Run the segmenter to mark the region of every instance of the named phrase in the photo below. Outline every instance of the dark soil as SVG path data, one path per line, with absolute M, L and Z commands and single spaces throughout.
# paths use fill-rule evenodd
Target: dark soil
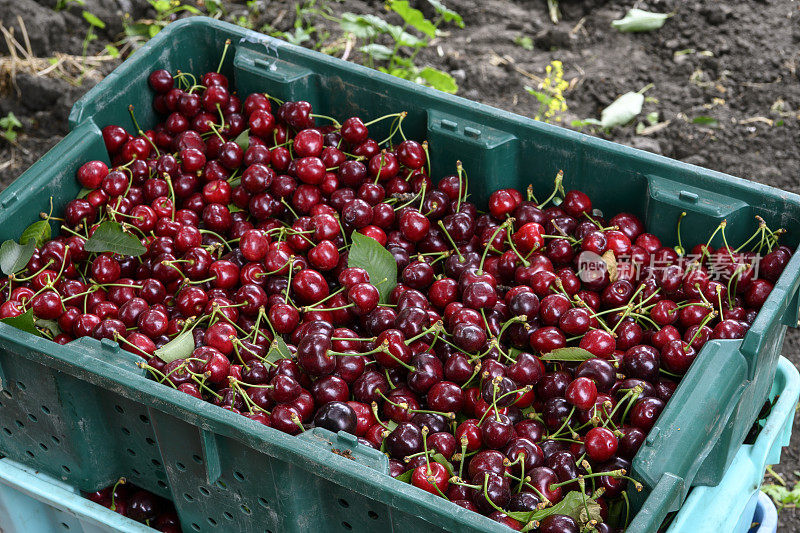
M 459 83 L 459 95 L 531 117 L 538 108 L 537 100 L 523 89 L 527 85 L 535 87 L 550 60 L 562 60 L 570 88 L 566 94 L 568 110 L 563 123 L 595 116 L 623 92 L 637 91 L 652 83 L 642 116 L 657 111 L 661 125 L 638 135 L 634 124 L 601 135 L 612 140 L 800 194 L 800 12 L 797 3 L 780 0 L 751 0 L 744 2 L 720 2 L 716 0 L 651 0 L 647 2 L 591 0 L 560 0 L 563 19 L 557 26 L 549 20 L 544 0 L 449 0 L 448 6 L 464 15 L 465 29 L 451 28 L 419 56 L 420 62 L 448 71 Z M 77 87 L 60 79 L 19 72 L 12 84 L 7 73 L 0 72 L 0 118 L 12 110 L 23 122 L 23 130 L 14 146 L 0 139 L 0 190 L 13 180 L 66 134 L 68 109 L 89 87 L 116 66 L 117 61 L 105 61 Z M 51 0 L 0 0 L 0 22 L 21 37 L 17 15 L 25 21 L 34 55 L 46 58 L 59 51 L 79 55 L 87 26 L 80 13 L 87 8 L 108 24 L 90 46 L 89 53 L 96 53 L 119 36 L 123 12 L 131 12 L 134 17 L 153 16 L 144 0 L 86 0 L 86 6 L 54 12 Z M 677 12 L 658 32 L 626 35 L 610 28 L 610 21 L 619 18 L 632 6 L 659 12 Z M 280 30 L 289 30 L 294 22 L 294 4 L 289 2 L 264 2 L 256 28 L 268 23 Z M 385 14 L 381 1 L 346 0 L 325 3 L 337 15 L 345 12 Z M 800 467 L 800 430 L 777 468 L 792 484 Z M 800 334 L 790 329 L 783 353 L 796 364 L 800 363 Z M 781 530 L 800 531 L 800 513 L 791 508 L 780 513 Z M 514 43 L 517 37 L 530 37 L 535 45 L 531 52 Z M 314 23 L 327 26 L 332 39 L 342 36 L 337 27 L 320 18 Z M 225 2 L 231 15 L 246 9 L 240 4 Z M 695 123 L 697 117 L 713 117 L 715 124 Z M 0 40 L 0 55 L 8 52 Z

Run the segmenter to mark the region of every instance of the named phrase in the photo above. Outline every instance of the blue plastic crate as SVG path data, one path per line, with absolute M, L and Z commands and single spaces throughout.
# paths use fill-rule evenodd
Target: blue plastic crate
M 756 500 L 756 507 L 748 533 L 776 533 L 778 524 L 777 519 L 777 510 L 771 498 L 764 493 L 759 491 L 755 498 Z
M 85 498 L 75 488 L 42 473 L 36 472 L 8 459 L 0 459 L 0 531 L 6 533 L 153 533 L 153 529 L 123 516 Z
M 764 533 L 776 531 L 777 520 L 773 505 L 771 511 L 776 518 L 770 523 L 769 497 L 761 498 L 759 490 L 767 465 L 779 463 L 782 448 L 790 443 L 795 408 L 800 397 L 800 373 L 786 358 L 781 356 L 769 398 L 779 397 L 753 445 L 742 445 L 719 485 L 712 487 L 699 486 L 694 487 L 666 533 L 724 532 L 745 533 L 749 531 Z M 761 522 L 761 527 L 751 531 L 751 525 L 755 522 Z M 762 514 L 758 520 L 754 519 L 759 509 Z

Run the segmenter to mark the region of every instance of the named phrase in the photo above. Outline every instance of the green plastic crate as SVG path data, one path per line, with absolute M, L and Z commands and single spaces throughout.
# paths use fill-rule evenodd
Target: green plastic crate
M 131 356 L 109 341 L 79 340 L 63 347 L 0 324 L 0 367 L 5 398 L 0 397 L 0 453 L 65 479 L 85 490 L 99 489 L 123 474 L 148 490 L 173 497 L 186 531 L 304 531 L 310 528 L 371 530 L 383 528 L 418 530 L 499 531 L 496 523 L 385 476 L 386 461 L 353 441 L 317 430 L 300 438 L 288 436 L 146 379 Z M 457 157 L 469 173 L 471 192 L 479 204 L 497 188 L 532 184 L 537 195 L 548 195 L 556 172 L 563 168 L 567 187 L 585 190 L 605 212 L 634 211 L 664 242 L 674 242 L 677 215 L 684 210 L 684 245 L 696 245 L 726 218 L 729 241 L 743 241 L 753 232 L 755 214 L 772 226 L 790 229 L 785 242 L 797 247 L 800 222 L 800 196 L 535 121 L 420 86 L 219 21 L 197 17 L 171 24 L 74 105 L 70 118 L 71 133 L 0 195 L 0 240 L 17 237 L 53 200 L 57 211 L 80 190 L 73 173 L 89 159 L 107 159 L 99 129 L 110 124 L 130 125 L 127 106 L 134 105 L 138 121 L 147 128 L 156 122 L 146 78 L 154 67 L 198 73 L 216 69 L 225 39 L 233 43 L 222 68 L 241 94 L 266 91 L 282 99 L 308 99 L 319 113 L 343 118 L 354 113 L 369 119 L 400 110 L 409 112 L 403 128 L 407 136 L 430 140 L 434 178 L 454 171 Z M 770 390 L 787 325 L 797 326 L 800 254 L 795 254 L 744 340 L 709 341 L 668 404 L 633 463 L 633 475 L 645 484 L 645 492 L 632 494 L 640 510 L 629 531 L 653 531 L 667 513 L 678 509 L 692 485 L 717 485 Z M 321 448 L 345 449 L 354 461 Z M 369 128 L 375 136 L 385 133 L 377 126 Z
M 6 533 L 153 533 L 155 530 L 83 497 L 76 488 L 28 467 L 5 458 L 0 460 L 0 531 Z

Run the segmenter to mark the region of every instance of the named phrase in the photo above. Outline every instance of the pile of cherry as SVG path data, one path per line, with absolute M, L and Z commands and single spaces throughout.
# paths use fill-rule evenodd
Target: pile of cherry
M 545 532 L 576 532 L 587 526 L 609 532 L 608 514 L 630 482 L 630 462 L 698 352 L 709 339 L 743 337 L 792 253 L 776 243 L 778 235 L 761 225 L 753 242 L 766 252 L 755 279 L 751 253 L 701 246 L 693 263 L 648 232 L 637 217 L 624 212 L 605 219 L 582 191 L 564 192 L 558 176 L 554 193 L 543 203 L 509 188 L 492 193 L 485 213 L 468 199 L 465 171 L 436 179 L 428 173 L 428 145 L 403 138 L 403 112 L 386 116 L 392 136 L 382 141 L 370 137 L 369 124 L 354 116 L 341 123 L 314 115 L 308 102 L 282 102 L 263 94 L 235 95 L 224 75 L 212 72 L 199 78 L 158 69 L 149 76 L 155 108 L 165 119 L 152 130 L 131 134 L 117 125 L 102 129 L 112 165 L 89 161 L 76 172 L 85 194 L 67 204 L 61 234 L 36 249 L 25 270 L 5 280 L 0 318 L 16 316 L 31 308 L 36 317 L 58 322 L 60 344 L 85 336 L 118 340 L 123 347 L 142 356 L 155 380 L 278 430 L 295 435 L 313 426 L 346 431 L 389 455 L 391 475 L 518 530 L 533 521 Z M 147 248 L 139 257 L 87 252 L 83 245 L 101 221 L 116 221 Z M 608 265 L 598 277 L 579 276 L 578 255 L 590 250 Z M 347 266 L 355 246 L 367 247 L 376 260 L 365 267 Z M 397 280 L 387 271 L 381 251 L 397 266 Z M 725 271 L 716 281 L 707 268 L 712 263 Z M 622 268 L 622 257 L 630 257 L 636 268 Z
M 86 498 L 122 515 L 149 526 L 164 533 L 181 533 L 181 527 L 179 519 L 171 502 L 149 492 L 127 483 L 122 479 L 114 485 L 98 491 L 83 494 Z

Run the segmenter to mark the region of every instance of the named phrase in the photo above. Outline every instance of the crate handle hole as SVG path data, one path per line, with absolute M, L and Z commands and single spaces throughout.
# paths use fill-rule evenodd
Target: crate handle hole
M 190 502 L 194 501 L 194 497 L 190 494 L 185 492 L 184 497 L 186 500 L 186 501 Z
M 62 469 L 67 473 L 69 473 L 71 472 L 70 468 L 66 465 L 62 465 Z
M 373 511 L 369 511 L 368 514 L 369 518 L 374 519 L 372 520 L 377 520 L 379 519 L 379 515 L 375 512 Z
M 258 500 L 259 504 L 266 508 L 269 508 L 269 504 L 267 500 L 265 498 L 261 497 L 259 497 Z
M 199 490 L 203 495 L 208 496 L 210 495 L 210 491 L 205 487 L 199 487 Z
M 225 511 L 223 514 L 223 516 L 227 519 L 231 521 L 234 519 L 233 515 L 229 512 Z
M 235 471 L 234 474 L 234 478 L 242 483 L 245 479 L 244 475 L 240 472 L 239 471 Z
M 203 461 L 201 457 L 200 456 L 195 454 L 192 457 L 195 462 L 199 464 L 202 464 Z
M 252 512 L 247 506 L 243 505 L 241 505 L 240 508 L 243 513 L 247 515 L 250 515 Z
M 186 466 L 182 463 L 177 461 L 176 466 L 180 471 L 184 471 L 186 470 Z
M 67 523 L 63 522 L 62 521 L 61 525 L 65 530 L 69 530 L 70 528 L 70 527 Z
M 210 525 L 215 527 L 217 524 L 217 523 L 213 518 L 209 517 L 208 516 L 207 520 Z
M 118 413 L 122 414 L 124 413 L 124 409 L 119 405 L 115 405 L 115 409 Z
M 41 408 L 42 412 L 49 415 L 50 413 L 51 415 L 51 411 L 46 405 L 42 405 Z
M 342 522 L 342 526 L 347 530 L 353 530 L 352 525 L 347 522 Z
M 195 523 L 192 523 L 191 526 L 195 531 L 200 531 L 200 529 L 201 529 L 199 525 Z
M 343 499 L 339 499 L 338 502 L 343 508 L 347 508 L 349 507 L 349 503 L 345 500 Z
M 23 382 L 19 381 L 17 383 L 18 387 L 21 391 L 25 391 L 26 390 L 26 386 Z

